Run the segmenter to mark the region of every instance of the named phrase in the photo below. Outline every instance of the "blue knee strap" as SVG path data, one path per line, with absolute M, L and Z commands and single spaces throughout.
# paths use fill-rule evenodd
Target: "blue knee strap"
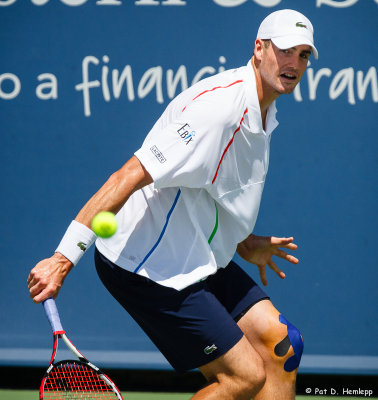
M 291 347 L 292 345 L 294 351 L 294 355 L 287 360 L 284 365 L 285 371 L 290 372 L 294 370 L 299 366 L 301 358 L 303 351 L 303 342 L 302 338 L 298 329 L 293 325 L 281 314 L 279 316 L 279 320 L 282 324 L 287 325 L 288 335 L 290 341 Z

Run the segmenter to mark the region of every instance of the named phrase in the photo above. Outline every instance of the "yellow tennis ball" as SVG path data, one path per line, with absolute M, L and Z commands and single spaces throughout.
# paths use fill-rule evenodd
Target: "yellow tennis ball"
M 106 211 L 102 211 L 97 214 L 93 219 L 91 225 L 93 232 L 98 236 L 104 238 L 108 238 L 115 234 L 117 227 L 117 222 L 115 216 L 112 212 Z

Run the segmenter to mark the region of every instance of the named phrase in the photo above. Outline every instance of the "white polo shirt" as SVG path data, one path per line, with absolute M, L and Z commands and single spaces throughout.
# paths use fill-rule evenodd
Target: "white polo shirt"
M 120 267 L 147 277 L 160 284 L 180 290 L 216 272 L 218 268 L 226 267 L 233 257 L 237 245 L 251 233 L 255 225 L 268 166 L 270 135 L 278 124 L 275 118 L 276 110 L 274 103 L 269 107 L 266 122 L 266 132 L 263 128 L 253 68 L 250 62 L 244 67 L 226 71 L 203 80 L 178 95 L 168 106 L 146 138 L 142 146 L 135 154 L 153 178 L 154 182 L 133 194 L 116 216 L 119 228 L 114 236 L 108 239 L 97 239 L 96 245 L 101 253 Z

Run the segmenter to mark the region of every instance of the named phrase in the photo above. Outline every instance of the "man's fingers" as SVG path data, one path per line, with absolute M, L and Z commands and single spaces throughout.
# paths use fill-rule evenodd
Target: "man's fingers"
M 294 243 L 293 244 L 294 239 L 293 237 L 285 238 L 271 237 L 271 244 L 278 247 L 283 247 L 287 248 L 291 250 L 295 250 L 299 247 Z
M 268 282 L 267 283 L 266 272 L 265 266 L 259 266 L 258 269 L 259 267 L 259 272 L 261 281 L 264 286 L 267 286 Z
M 284 247 L 291 250 L 297 250 L 298 246 L 297 245 L 293 243 L 288 243 L 290 244 L 287 244 L 280 247 Z
M 34 277 L 29 281 L 28 285 L 30 296 L 35 303 L 39 303 L 48 298 L 49 297 L 56 297 L 60 289 L 61 285 L 54 283 L 43 277 L 42 278 Z
M 296 264 L 300 261 L 297 258 L 289 254 L 282 250 L 278 249 L 277 248 L 275 255 L 288 261 L 294 264 Z
M 46 285 L 40 282 L 36 282 L 33 284 L 29 283 L 29 290 L 30 296 L 32 299 L 44 290 L 45 290 L 46 286 Z
M 43 291 L 34 297 L 33 298 L 33 302 L 37 304 L 40 303 L 50 297 L 52 297 L 53 296 L 47 293 L 49 292 Z
M 39 290 L 39 291 L 36 289 L 31 296 L 33 300 L 34 303 L 40 303 L 48 298 L 53 297 L 54 299 L 58 296 L 59 290 L 58 288 L 45 287 L 43 290 Z
M 276 237 L 272 236 L 271 239 L 271 244 L 276 245 L 286 245 L 292 243 L 294 239 L 293 237 L 286 238 L 284 237 Z
M 286 276 L 283 271 L 280 270 L 275 263 L 271 260 L 269 260 L 267 264 L 280 278 L 284 279 Z
M 36 282 L 35 283 L 34 279 L 28 279 L 27 284 L 28 282 L 28 288 L 29 290 L 34 286 Z
M 35 280 L 35 276 L 33 270 L 32 270 L 29 275 L 27 279 L 28 287 L 30 288 L 33 284 L 33 283 Z

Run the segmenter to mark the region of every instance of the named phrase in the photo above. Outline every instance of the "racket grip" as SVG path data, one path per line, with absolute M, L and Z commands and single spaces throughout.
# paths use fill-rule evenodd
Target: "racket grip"
M 43 302 L 44 309 L 51 326 L 53 333 L 58 332 L 64 332 L 56 305 L 55 301 L 53 298 L 49 298 Z

